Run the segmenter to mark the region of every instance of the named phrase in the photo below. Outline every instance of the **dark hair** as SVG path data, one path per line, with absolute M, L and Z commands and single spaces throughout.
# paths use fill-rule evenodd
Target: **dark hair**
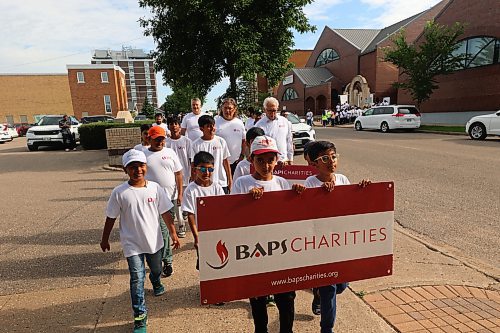
M 199 151 L 201 152 L 196 153 L 193 159 L 193 163 L 195 167 L 199 165 L 204 163 L 207 164 L 214 164 L 214 159 L 213 155 L 209 153 L 204 151 Z
M 176 124 L 180 124 L 179 119 L 175 116 L 171 116 L 167 118 L 167 125 Z
M 161 113 L 156 113 L 155 116 L 155 118 L 159 116 L 163 117 L 163 114 Z
M 260 136 L 264 136 L 265 134 L 264 130 L 261 128 L 257 127 L 253 127 L 249 129 L 246 134 L 246 141 L 249 143 L 257 137 Z
M 303 152 L 304 158 L 308 157 L 309 155 L 309 150 L 311 147 L 315 142 L 316 141 L 310 141 L 306 143 L 303 147 Z
M 251 115 L 255 113 L 255 111 L 254 107 L 250 107 L 247 109 L 249 114 Z
M 145 131 L 148 131 L 150 129 L 151 125 L 149 124 L 142 124 L 140 127 L 140 129 L 141 133 Z
M 199 127 L 202 127 L 206 125 L 214 125 L 215 123 L 215 121 L 213 117 L 209 115 L 202 115 L 198 120 Z
M 334 144 L 328 141 L 315 141 L 309 146 L 307 150 L 307 154 L 310 158 L 311 162 L 316 160 L 319 156 L 320 153 L 325 151 L 331 149 L 335 152 L 336 152 L 336 148 Z

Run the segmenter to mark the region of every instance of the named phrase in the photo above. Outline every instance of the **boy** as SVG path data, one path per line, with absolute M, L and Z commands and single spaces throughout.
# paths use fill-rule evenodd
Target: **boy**
M 109 237 L 117 217 L 120 216 L 120 239 L 124 254 L 127 260 L 130 274 L 130 289 L 132 305 L 134 316 L 134 333 L 146 332 L 147 316 L 144 288 L 145 269 L 144 260 L 148 263 L 150 270 L 149 278 L 153 286 L 154 296 L 161 296 L 166 290 L 160 280 L 161 270 L 161 250 L 163 246 L 163 241 L 157 217 L 160 214 L 170 230 L 173 246 L 177 250 L 180 246 L 171 215 L 167 212 L 172 206 L 164 191 L 158 184 L 145 180 L 144 176 L 147 172 L 146 155 L 141 151 L 131 149 L 123 155 L 123 169 L 129 177 L 128 181 L 114 188 L 107 205 L 106 214 L 107 215 L 100 245 L 103 252 L 110 251 Z
M 335 144 L 325 141 L 316 141 L 307 146 L 307 159 L 310 164 L 317 168 L 318 174 L 307 178 L 304 184 L 307 188 L 322 187 L 331 192 L 335 186 L 342 185 L 349 185 L 350 183 L 347 177 L 341 174 L 334 173 L 336 172 L 339 154 L 337 154 Z M 347 287 L 348 283 L 339 283 L 341 284 L 329 285 L 318 288 L 313 288 L 313 293 L 314 297 L 312 305 L 312 310 L 315 315 L 321 314 L 320 326 L 321 328 L 321 333 L 333 333 L 333 329 L 336 316 L 336 295 L 342 293 Z M 359 184 L 362 188 L 367 186 L 372 182 L 364 179 Z
M 226 141 L 222 138 L 215 135 L 216 130 L 214 118 L 208 115 L 202 115 L 198 120 L 199 127 L 203 134 L 200 138 L 196 139 L 192 144 L 192 156 L 201 151 L 209 152 L 214 158 L 214 170 L 212 175 L 214 183 L 220 184 L 223 188 L 226 194 L 228 193 L 232 185 L 232 177 L 230 168 L 230 164 L 228 159 L 230 155 Z M 190 177 L 194 179 L 193 168 Z
M 150 146 L 148 135 L 149 128 L 152 127 L 148 124 L 143 124 L 140 126 L 141 134 L 141 143 L 136 145 L 133 149 L 140 150 L 148 149 Z
M 149 168 L 149 173 L 144 177 L 148 180 L 158 183 L 166 192 L 170 200 L 174 202 L 182 199 L 182 166 L 176 154 L 172 149 L 164 147 L 165 143 L 166 134 L 163 128 L 159 126 L 149 128 L 148 135 L 151 145 L 148 150 L 144 150 Z M 173 272 L 173 267 L 172 265 L 173 257 L 168 235 L 169 231 L 160 216 L 159 221 L 161 228 L 165 245 L 162 258 L 164 264 L 163 271 L 163 275 L 167 277 L 171 276 Z M 174 210 L 170 209 L 173 218 L 174 216 Z
M 273 171 L 278 161 L 278 156 L 279 152 L 275 140 L 267 136 L 257 136 L 252 143 L 250 159 L 254 166 L 255 170 L 253 174 L 239 177 L 234 183 L 232 191 L 233 194 L 251 193 L 254 199 L 260 199 L 264 192 L 293 189 L 300 194 L 305 190 L 305 186 L 298 184 L 290 185 L 284 178 L 273 175 Z M 294 316 L 294 307 L 295 291 L 291 291 L 274 295 L 275 302 L 279 311 L 280 329 L 280 333 L 292 333 Z M 267 300 L 267 296 L 262 296 L 250 299 L 255 329 L 255 333 L 268 333 L 267 328 L 268 320 L 266 304 Z
M 196 223 L 196 198 L 206 196 L 225 195 L 223 188 L 218 184 L 211 180 L 211 176 L 214 171 L 214 157 L 209 153 L 204 151 L 200 151 L 193 157 L 193 167 L 194 181 L 188 185 L 184 193 L 184 197 L 182 203 L 182 208 L 183 212 L 187 213 L 188 222 L 194 238 L 194 246 L 198 254 L 198 231 Z M 197 259 L 196 269 L 199 270 L 199 256 Z
M 250 164 L 251 166 L 250 155 L 247 158 L 240 161 L 236 166 L 235 171 L 233 177 L 233 184 L 236 180 L 236 179 L 242 176 L 250 174 Z M 246 145 L 249 152 L 252 143 L 256 137 L 265 135 L 264 130 L 258 127 L 252 127 L 247 131 L 245 139 L 246 139 Z
M 167 124 L 171 134 L 170 137 L 166 137 L 166 147 L 171 148 L 177 155 L 182 166 L 183 184 L 183 192 L 189 183 L 191 176 L 191 167 L 192 153 L 191 149 L 192 141 L 186 136 L 181 136 L 181 130 L 180 123 L 177 117 L 169 117 L 167 120 Z M 181 198 L 179 195 L 174 208 L 179 227 L 178 234 L 180 238 L 184 238 L 186 234 L 186 229 L 185 222 L 181 213 Z

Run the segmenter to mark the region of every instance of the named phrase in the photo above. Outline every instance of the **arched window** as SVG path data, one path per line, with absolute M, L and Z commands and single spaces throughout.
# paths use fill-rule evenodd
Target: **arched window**
M 340 58 L 338 54 L 335 50 L 331 48 L 326 48 L 328 49 L 323 50 L 318 57 L 315 64 L 315 67 L 318 67 L 339 59 Z
M 455 55 L 466 54 L 466 58 L 457 69 L 462 69 L 471 68 L 494 64 L 499 62 L 500 39 L 486 36 L 482 36 L 478 37 L 475 37 L 463 40 L 458 43 L 458 48 L 452 53 Z
M 283 94 L 282 100 L 284 101 L 297 99 L 298 98 L 298 94 L 297 93 L 293 88 L 287 88 Z

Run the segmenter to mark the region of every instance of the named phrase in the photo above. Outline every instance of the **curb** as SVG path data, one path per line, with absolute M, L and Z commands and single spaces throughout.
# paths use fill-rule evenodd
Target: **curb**
M 118 171 L 122 172 L 124 170 L 121 168 L 115 167 L 107 165 L 103 165 L 105 166 L 101 167 L 105 170 L 110 171 Z

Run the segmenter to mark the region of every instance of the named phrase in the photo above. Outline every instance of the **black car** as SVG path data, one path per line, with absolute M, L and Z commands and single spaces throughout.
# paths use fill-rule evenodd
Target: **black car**
M 86 116 L 81 118 L 81 123 L 85 124 L 89 123 L 100 122 L 114 122 L 115 118 L 111 116 L 105 115 L 98 115 L 96 116 Z

